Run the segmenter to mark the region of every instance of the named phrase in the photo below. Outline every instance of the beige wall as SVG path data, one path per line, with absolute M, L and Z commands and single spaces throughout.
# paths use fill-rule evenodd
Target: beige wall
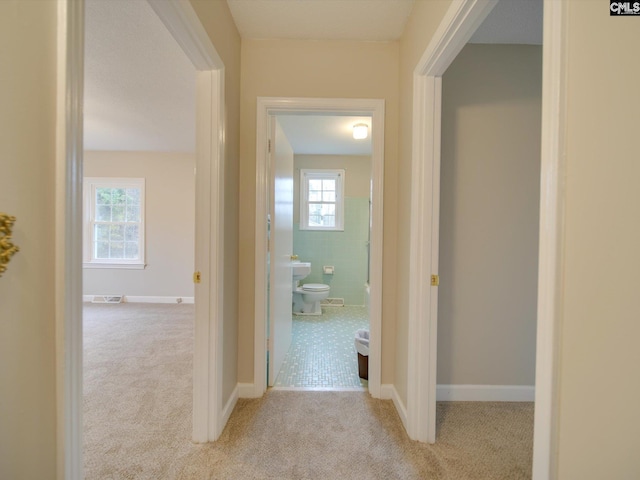
M 86 151 L 84 155 L 84 177 L 128 177 L 145 179 L 145 258 L 147 266 L 144 270 L 122 269 L 84 268 L 83 273 L 83 295 L 120 294 L 135 296 L 160 296 L 193 297 L 194 293 L 192 278 L 194 267 L 195 215 L 195 154 L 185 153 L 132 152 L 104 152 Z
M 588 480 L 606 478 L 629 479 L 640 477 L 640 457 L 638 453 L 640 423 L 638 414 L 640 350 L 638 343 L 640 336 L 640 203 L 638 143 L 640 120 L 640 65 L 634 50 L 640 42 L 640 24 L 637 17 L 611 18 L 600 2 L 570 2 L 568 9 L 566 153 L 566 214 L 564 277 L 564 306 L 561 325 L 559 424 L 559 478 Z
M 393 382 L 395 336 L 396 282 L 397 151 L 398 113 L 398 43 L 336 41 L 270 40 L 242 39 L 242 85 L 240 205 L 243 214 L 240 220 L 240 281 L 243 287 L 240 291 L 239 370 L 239 382 L 253 382 L 254 324 L 255 201 L 256 177 L 256 102 L 258 96 L 277 97 L 376 98 L 386 100 L 385 132 L 383 300 L 382 324 L 382 383 Z
M 398 202 L 396 214 L 397 220 L 397 262 L 395 267 L 397 272 L 397 305 L 394 314 L 397 319 L 396 330 L 394 385 L 401 399 L 406 405 L 407 397 L 408 346 L 409 290 L 409 272 L 411 184 L 412 173 L 411 164 L 413 100 L 413 72 L 450 4 L 452 0 L 433 0 L 425 1 L 417 0 L 401 39 L 400 60 L 400 129 L 398 163 Z
M 542 50 L 540 46 L 508 45 L 467 45 L 443 75 L 440 240 L 437 384 L 531 385 L 535 383 L 535 353 L 538 251 Z
M 224 282 L 223 289 L 224 307 L 222 328 L 224 352 L 223 390 L 222 394 L 223 402 L 227 402 L 236 386 L 238 379 L 237 365 L 238 361 L 238 247 L 239 195 L 238 184 L 239 172 L 240 66 L 241 43 L 240 38 L 226 1 L 191 0 L 192 5 L 225 65 L 225 110 L 226 114 L 224 174 L 225 178 L 224 239 Z
M 370 156 L 354 155 L 294 155 L 294 213 L 293 220 L 294 224 L 299 223 L 300 205 L 300 169 L 345 169 L 345 197 L 370 197 L 371 187 L 371 179 L 372 165 Z
M 54 479 L 56 474 L 56 381 L 54 275 L 55 232 L 54 228 L 56 59 L 56 2 L 25 2 L 21 0 L 0 1 L 0 154 L 0 211 L 17 216 L 13 240 L 20 248 L 0 280 L 0 479 Z

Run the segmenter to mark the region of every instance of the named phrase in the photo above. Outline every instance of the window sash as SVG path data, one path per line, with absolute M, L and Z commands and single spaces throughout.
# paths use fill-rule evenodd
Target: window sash
M 144 268 L 144 213 L 145 183 L 143 178 L 85 178 L 85 215 L 84 248 L 85 266 L 91 266 L 117 268 Z
M 300 230 L 344 231 L 344 170 L 337 169 L 331 170 L 307 169 L 301 169 L 300 178 Z

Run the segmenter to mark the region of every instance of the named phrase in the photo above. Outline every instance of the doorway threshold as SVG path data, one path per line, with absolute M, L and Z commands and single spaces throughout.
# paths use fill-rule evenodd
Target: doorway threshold
M 267 390 L 280 391 L 364 391 L 368 391 L 368 388 L 363 386 L 361 387 L 306 387 L 284 386 L 275 386 L 270 388 Z

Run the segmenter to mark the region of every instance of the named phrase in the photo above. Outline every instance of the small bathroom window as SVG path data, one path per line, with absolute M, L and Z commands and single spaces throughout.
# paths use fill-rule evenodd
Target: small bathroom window
M 300 230 L 344 231 L 344 183 L 345 171 L 341 169 L 332 170 L 322 169 L 301 169 L 300 178 Z

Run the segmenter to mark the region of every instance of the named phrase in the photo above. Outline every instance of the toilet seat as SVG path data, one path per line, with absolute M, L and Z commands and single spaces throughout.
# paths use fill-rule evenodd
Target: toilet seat
M 324 284 L 305 284 L 301 287 L 303 291 L 316 292 L 328 291 L 330 288 L 328 285 Z

